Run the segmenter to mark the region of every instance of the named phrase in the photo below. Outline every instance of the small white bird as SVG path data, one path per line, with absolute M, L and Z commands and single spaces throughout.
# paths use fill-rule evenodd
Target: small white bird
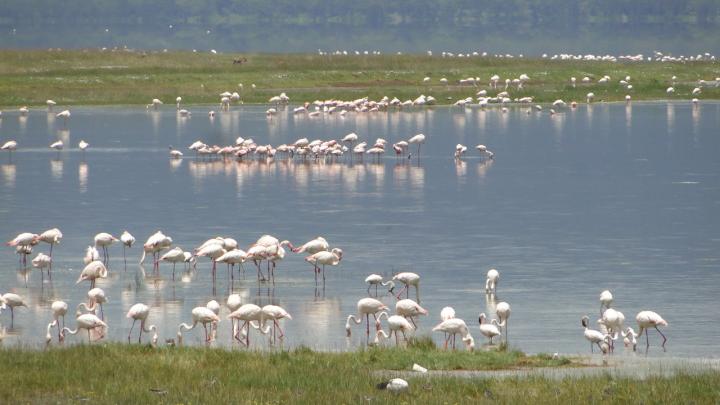
M 406 392 L 408 390 L 409 386 L 408 382 L 400 378 L 395 378 L 378 384 L 377 383 L 377 388 L 382 390 L 386 390 L 395 394 Z

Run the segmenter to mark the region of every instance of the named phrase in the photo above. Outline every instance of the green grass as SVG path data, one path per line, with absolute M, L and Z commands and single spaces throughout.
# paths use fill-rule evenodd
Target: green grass
M 485 89 L 490 75 L 497 74 L 503 79 L 516 77 L 525 72 L 531 79 L 524 89 L 511 91 L 511 97 L 534 96 L 536 102 L 550 102 L 556 99 L 584 101 L 587 92 L 594 91 L 597 100 L 613 101 L 624 100 L 625 94 L 631 94 L 634 100 L 667 99 L 666 90 L 673 75 L 678 77 L 674 99 L 689 99 L 698 79 L 711 80 L 720 76 L 720 65 L 712 62 L 678 63 L 623 63 L 543 60 L 538 59 L 454 58 L 431 57 L 420 55 L 345 56 L 323 56 L 312 54 L 247 54 L 248 62 L 240 65 L 231 62 L 238 55 L 183 52 L 140 52 L 85 50 L 52 51 L 46 50 L 0 50 L 0 106 L 11 108 L 22 106 L 44 105 L 46 99 L 53 99 L 61 105 L 89 105 L 148 104 L 154 97 L 172 105 L 177 96 L 182 96 L 185 104 L 219 104 L 218 94 L 224 91 L 239 91 L 245 103 L 266 103 L 269 98 L 284 90 L 294 103 L 332 98 L 353 99 L 366 96 L 376 100 L 385 95 L 403 100 L 415 98 L 420 94 L 433 95 L 441 103 L 447 104 L 476 93 L 476 87 L 455 85 L 460 78 L 481 77 Z M 612 76 L 611 84 L 578 84 L 577 89 L 570 86 L 569 77 L 581 78 L 587 76 L 596 80 L 605 75 Z M 701 99 L 720 99 L 720 87 L 704 88 Z M 635 89 L 629 92 L 617 83 L 628 74 Z M 452 85 L 447 86 L 439 84 L 440 77 L 446 77 Z M 432 78 L 432 85 L 423 85 L 422 80 L 426 75 Z
M 547 356 L 526 356 L 518 352 L 441 352 L 422 343 L 403 350 L 382 348 L 340 353 L 321 353 L 302 348 L 291 351 L 267 352 L 197 348 L 154 348 L 147 346 L 113 344 L 103 345 L 84 345 L 41 351 L 6 349 L 0 351 L 0 397 L 2 403 L 158 403 L 181 404 L 212 403 L 269 404 L 306 403 L 312 404 L 405 403 L 429 404 L 440 403 L 589 403 L 605 401 L 612 403 L 715 403 L 720 400 L 720 372 L 643 380 L 618 379 L 608 376 L 556 381 L 541 378 L 481 379 L 410 377 L 411 391 L 399 398 L 375 388 L 378 370 L 408 369 L 414 361 L 431 369 L 486 369 L 572 365 L 568 359 L 554 360 Z

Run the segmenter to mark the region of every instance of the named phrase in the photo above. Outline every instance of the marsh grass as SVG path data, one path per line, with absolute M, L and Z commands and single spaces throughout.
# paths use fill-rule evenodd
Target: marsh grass
M 154 348 L 147 346 L 110 344 L 106 345 L 84 345 L 41 351 L 6 349 L 0 351 L 0 397 L 3 403 L 168 403 L 175 404 L 216 403 L 266 404 L 309 403 L 315 404 L 398 403 L 528 403 L 574 403 L 613 402 L 678 403 L 692 400 L 698 403 L 712 403 L 720 400 L 720 373 L 689 375 L 640 381 L 613 378 L 609 376 L 556 381 L 542 378 L 479 379 L 414 377 L 409 379 L 411 391 L 398 398 L 374 387 L 378 380 L 376 370 L 407 369 L 415 362 L 432 369 L 483 369 L 554 366 L 570 363 L 568 359 L 554 360 L 548 356 L 526 356 L 516 351 L 476 352 L 446 352 L 426 347 L 410 347 L 404 350 L 379 348 L 341 353 L 314 352 L 304 346 L 291 351 L 266 352 L 197 348 Z
M 711 62 L 679 63 L 623 63 L 552 61 L 540 59 L 444 58 L 418 55 L 344 56 L 323 56 L 311 54 L 246 54 L 248 62 L 240 65 L 231 63 L 238 55 L 183 52 L 140 52 L 85 50 L 52 51 L 44 50 L 0 50 L 0 106 L 12 108 L 24 105 L 44 105 L 46 99 L 53 99 L 60 105 L 144 105 L 158 97 L 171 107 L 176 97 L 181 96 L 186 104 L 219 104 L 219 94 L 224 91 L 238 91 L 245 103 L 267 103 L 268 98 L 284 90 L 294 103 L 332 98 L 353 99 L 366 96 L 376 100 L 383 96 L 413 99 L 420 94 L 433 95 L 440 104 L 450 104 L 458 99 L 473 96 L 481 88 L 488 88 L 488 78 L 495 73 L 504 78 L 514 78 L 525 72 L 531 79 L 523 90 L 509 90 L 512 97 L 534 96 L 536 102 L 551 102 L 559 98 L 584 102 L 586 94 L 591 91 L 596 94 L 595 101 L 621 101 L 628 93 L 636 100 L 667 99 L 666 90 L 673 75 L 678 77 L 674 99 L 690 99 L 692 90 L 699 79 L 712 80 L 720 75 L 720 65 Z M 457 85 L 458 79 L 477 76 L 484 82 L 478 87 Z M 701 99 L 720 99 L 720 87 L 705 87 Z M 628 92 L 617 82 L 629 74 L 634 89 Z M 610 84 L 600 85 L 594 82 L 607 73 L 612 79 Z M 580 84 L 583 76 L 593 78 L 593 84 Z M 579 83 L 574 89 L 568 80 L 574 75 Z M 439 83 L 440 77 L 446 77 L 451 84 L 446 86 Z M 422 79 L 427 76 L 432 79 L 431 85 L 424 85 Z

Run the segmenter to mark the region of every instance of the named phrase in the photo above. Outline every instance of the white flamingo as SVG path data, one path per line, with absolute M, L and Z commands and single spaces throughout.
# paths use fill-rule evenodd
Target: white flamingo
M 335 266 L 339 264 L 343 257 L 343 253 L 341 249 L 337 248 L 333 248 L 330 252 L 324 251 L 319 252 L 306 257 L 305 260 L 309 263 L 313 264 L 314 268 L 315 278 L 317 285 L 317 276 L 320 272 L 320 268 L 319 265 L 322 265 L 322 269 L 323 283 L 325 282 L 325 266 L 328 265 Z
M 413 318 L 422 315 L 427 315 L 428 311 L 419 305 L 418 303 L 411 299 L 403 299 L 398 301 L 397 302 L 395 308 L 397 314 L 406 318 L 409 318 L 410 322 L 412 322 L 413 326 L 417 327 Z
M 462 340 L 466 345 L 466 346 L 469 351 L 474 351 L 474 340 L 464 320 L 457 318 L 452 318 L 442 322 L 433 328 L 432 331 L 440 331 L 445 333 L 446 337 L 444 345 L 444 348 L 447 349 L 450 338 L 452 337 L 453 343 L 453 349 L 455 349 L 455 335 L 459 334 L 462 336 Z
M 643 335 L 642 334 L 644 330 L 646 335 L 647 348 L 649 348 L 649 339 L 648 330 L 654 327 L 663 338 L 662 346 L 664 350 L 667 339 L 663 333 L 659 330 L 658 326 L 668 326 L 668 323 L 658 314 L 655 312 L 646 310 L 638 313 L 636 319 L 639 328 L 638 335 L 639 336 Z
M 48 344 L 51 339 L 49 336 L 49 332 L 52 327 L 55 326 L 57 327 L 58 335 L 58 340 L 61 341 L 61 333 L 60 318 L 62 318 L 62 327 L 66 326 L 65 325 L 65 316 L 68 310 L 68 305 L 65 301 L 57 300 L 52 302 L 51 309 L 53 317 L 53 321 L 48 326 Z
M 609 347 L 611 338 L 609 334 L 605 334 L 599 331 L 589 329 L 589 316 L 584 316 L 581 321 L 581 323 L 584 328 L 584 338 L 590 342 L 591 352 L 593 352 L 593 347 L 596 343 L 603 352 L 603 347 L 599 344 L 605 340 Z
M 391 280 L 384 282 L 382 276 L 377 274 L 372 274 L 365 278 L 365 283 L 369 284 L 367 291 L 369 296 L 370 292 L 370 288 L 375 285 L 375 293 L 377 297 L 377 293 L 378 285 L 386 286 L 391 285 L 390 289 L 394 288 L 394 284 Z
M 416 301 L 420 302 L 419 297 L 419 287 L 420 277 L 418 274 L 411 272 L 401 272 L 392 277 L 392 281 L 398 281 L 404 284 L 403 288 L 398 292 L 397 296 L 398 300 L 403 292 L 406 292 L 406 297 L 409 296 L 409 287 L 411 286 L 415 287 L 416 293 Z
M 127 264 L 126 259 L 126 248 L 131 248 L 133 244 L 134 244 L 136 240 L 135 237 L 126 230 L 124 230 L 120 237 L 120 240 L 123 245 L 123 257 L 125 266 L 125 268 Z
M 102 232 L 97 234 L 96 234 L 94 238 L 95 246 L 102 248 L 103 254 L 103 261 L 106 265 L 109 261 L 109 256 L 108 247 L 115 242 L 119 240 L 113 236 L 108 233 Z
M 233 323 L 234 326 L 236 320 L 238 325 L 233 327 L 233 337 L 237 340 L 241 342 L 240 333 L 244 334 L 246 347 L 250 345 L 249 329 L 253 321 L 257 323 L 259 330 L 259 324 L 262 319 L 262 308 L 254 304 L 244 304 L 231 313 L 228 317 Z M 244 321 L 241 326 L 239 321 Z
M 11 328 L 14 323 L 14 307 L 23 307 L 28 308 L 23 299 L 20 295 L 13 293 L 7 293 L 0 296 L 0 301 L 2 308 L 9 307 L 11 312 Z
M 178 327 L 177 337 L 179 343 L 182 343 L 183 336 L 182 335 L 183 330 L 188 331 L 193 330 L 200 322 L 203 326 L 205 331 L 205 341 L 209 342 L 214 339 L 214 331 L 220 319 L 217 314 L 210 309 L 204 306 L 200 306 L 195 308 L 191 311 L 192 317 L 192 324 L 181 323 Z M 207 323 L 211 324 L 211 334 L 208 336 Z
M 508 328 L 507 324 L 511 313 L 510 305 L 506 302 L 502 301 L 496 305 L 496 314 L 499 321 L 499 326 L 505 329 L 504 330 L 505 341 L 507 342 L 508 338 Z
M 93 246 L 88 246 L 84 257 L 83 260 L 84 264 L 86 265 L 94 261 L 99 260 L 100 255 L 96 248 Z
M 396 345 L 399 345 L 399 341 L 398 334 L 399 332 L 403 334 L 403 338 L 407 343 L 407 338 L 406 333 L 409 333 L 415 330 L 415 327 L 404 317 L 400 315 L 395 315 L 389 316 L 389 313 L 383 311 L 378 315 L 376 323 L 377 328 L 375 344 L 378 344 L 381 336 L 388 339 L 394 334 L 395 335 Z M 389 330 L 389 334 L 384 332 L 381 328 L 381 320 L 384 315 L 387 318 Z
M 602 317 L 603 312 L 603 308 L 605 308 L 609 309 L 613 301 L 613 296 L 609 290 L 605 290 L 603 291 L 602 291 L 599 298 L 600 302 L 600 316 Z
M 161 255 L 160 261 L 164 261 L 167 262 L 172 263 L 173 267 L 173 274 L 172 279 L 175 280 L 175 270 L 176 264 L 185 261 L 185 253 L 180 247 L 176 247 L 166 252 L 162 257 Z
M 141 343 L 141 337 L 143 332 L 147 333 L 155 331 L 152 339 L 152 343 L 154 346 L 157 342 L 158 338 L 156 325 L 151 325 L 146 328 L 146 323 L 150 308 L 146 305 L 142 303 L 135 303 L 130 309 L 126 315 L 126 317 L 133 320 L 128 336 L 128 344 L 130 341 L 132 331 L 136 322 L 140 321 L 139 333 L 138 338 L 138 343 Z
M 276 328 L 281 333 L 277 338 L 282 340 L 285 334 L 278 321 L 281 319 L 293 320 L 291 316 L 286 310 L 279 306 L 273 305 L 266 305 L 262 307 L 260 326 L 261 332 L 268 333 L 269 327 L 263 331 L 268 320 L 273 321 L 272 330 L 272 338 L 274 343 L 276 339 Z
M 54 245 L 59 244 L 63 236 L 62 232 L 57 228 L 54 228 L 47 230 L 40 234 L 38 240 L 40 242 L 48 243 L 50 245 L 50 249 L 49 256 L 52 257 L 53 247 Z
M 12 140 L 5 142 L 0 148 L 0 150 L 7 150 L 10 156 L 12 156 L 12 152 L 16 150 L 18 145 L 17 141 L 13 140 Z
M 351 336 L 351 321 L 358 325 L 362 323 L 364 316 L 366 323 L 366 333 L 369 341 L 369 316 L 372 314 L 377 322 L 377 313 L 388 309 L 388 307 L 377 299 L 371 298 L 362 298 L 357 303 L 357 308 L 358 316 L 350 314 L 347 318 L 345 327 L 348 338 Z
M 494 337 L 502 335 L 499 329 L 499 325 L 496 319 L 494 319 L 489 323 L 486 322 L 486 316 L 484 312 L 479 315 L 479 327 L 481 334 L 482 334 L 490 339 L 490 345 L 494 344 L 492 341 Z
M 301 246 L 291 250 L 295 253 L 303 253 L 305 252 L 310 254 L 314 254 L 323 251 L 327 251 L 329 248 L 329 243 L 322 237 L 319 236 L 314 239 L 305 243 Z
M 82 314 L 76 318 L 77 326 L 75 330 L 71 330 L 70 328 L 64 327 L 61 332 L 61 340 L 64 340 L 66 334 L 76 335 L 81 329 L 86 329 L 88 336 L 88 343 L 91 343 L 91 331 L 96 332 L 100 329 L 98 340 L 104 337 L 108 328 L 108 325 L 94 314 Z
M 107 276 L 108 271 L 106 267 L 102 262 L 98 260 L 94 260 L 85 266 L 85 267 L 82 271 L 80 276 L 76 283 L 77 284 L 85 280 L 89 280 L 91 284 L 91 289 L 95 287 L 96 279 L 108 277 Z
M 51 257 L 43 253 L 39 253 L 34 259 L 32 259 L 31 263 L 33 267 L 39 269 L 41 273 L 41 275 L 44 274 L 44 270 L 47 269 L 49 278 L 50 276 L 50 269 L 52 261 Z

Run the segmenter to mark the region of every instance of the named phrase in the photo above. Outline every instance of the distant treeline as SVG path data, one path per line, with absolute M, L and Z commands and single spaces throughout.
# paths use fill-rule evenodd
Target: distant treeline
M 355 2 L 335 0 L 110 0 L 1 0 L 0 5 L 0 47 L 51 46 L 71 47 L 124 45 L 147 48 L 208 48 L 243 51 L 310 51 L 318 49 L 364 49 L 421 51 L 432 48 L 463 49 L 555 50 L 624 51 L 652 48 L 681 52 L 716 51 L 720 48 L 720 0 L 366 0 Z

